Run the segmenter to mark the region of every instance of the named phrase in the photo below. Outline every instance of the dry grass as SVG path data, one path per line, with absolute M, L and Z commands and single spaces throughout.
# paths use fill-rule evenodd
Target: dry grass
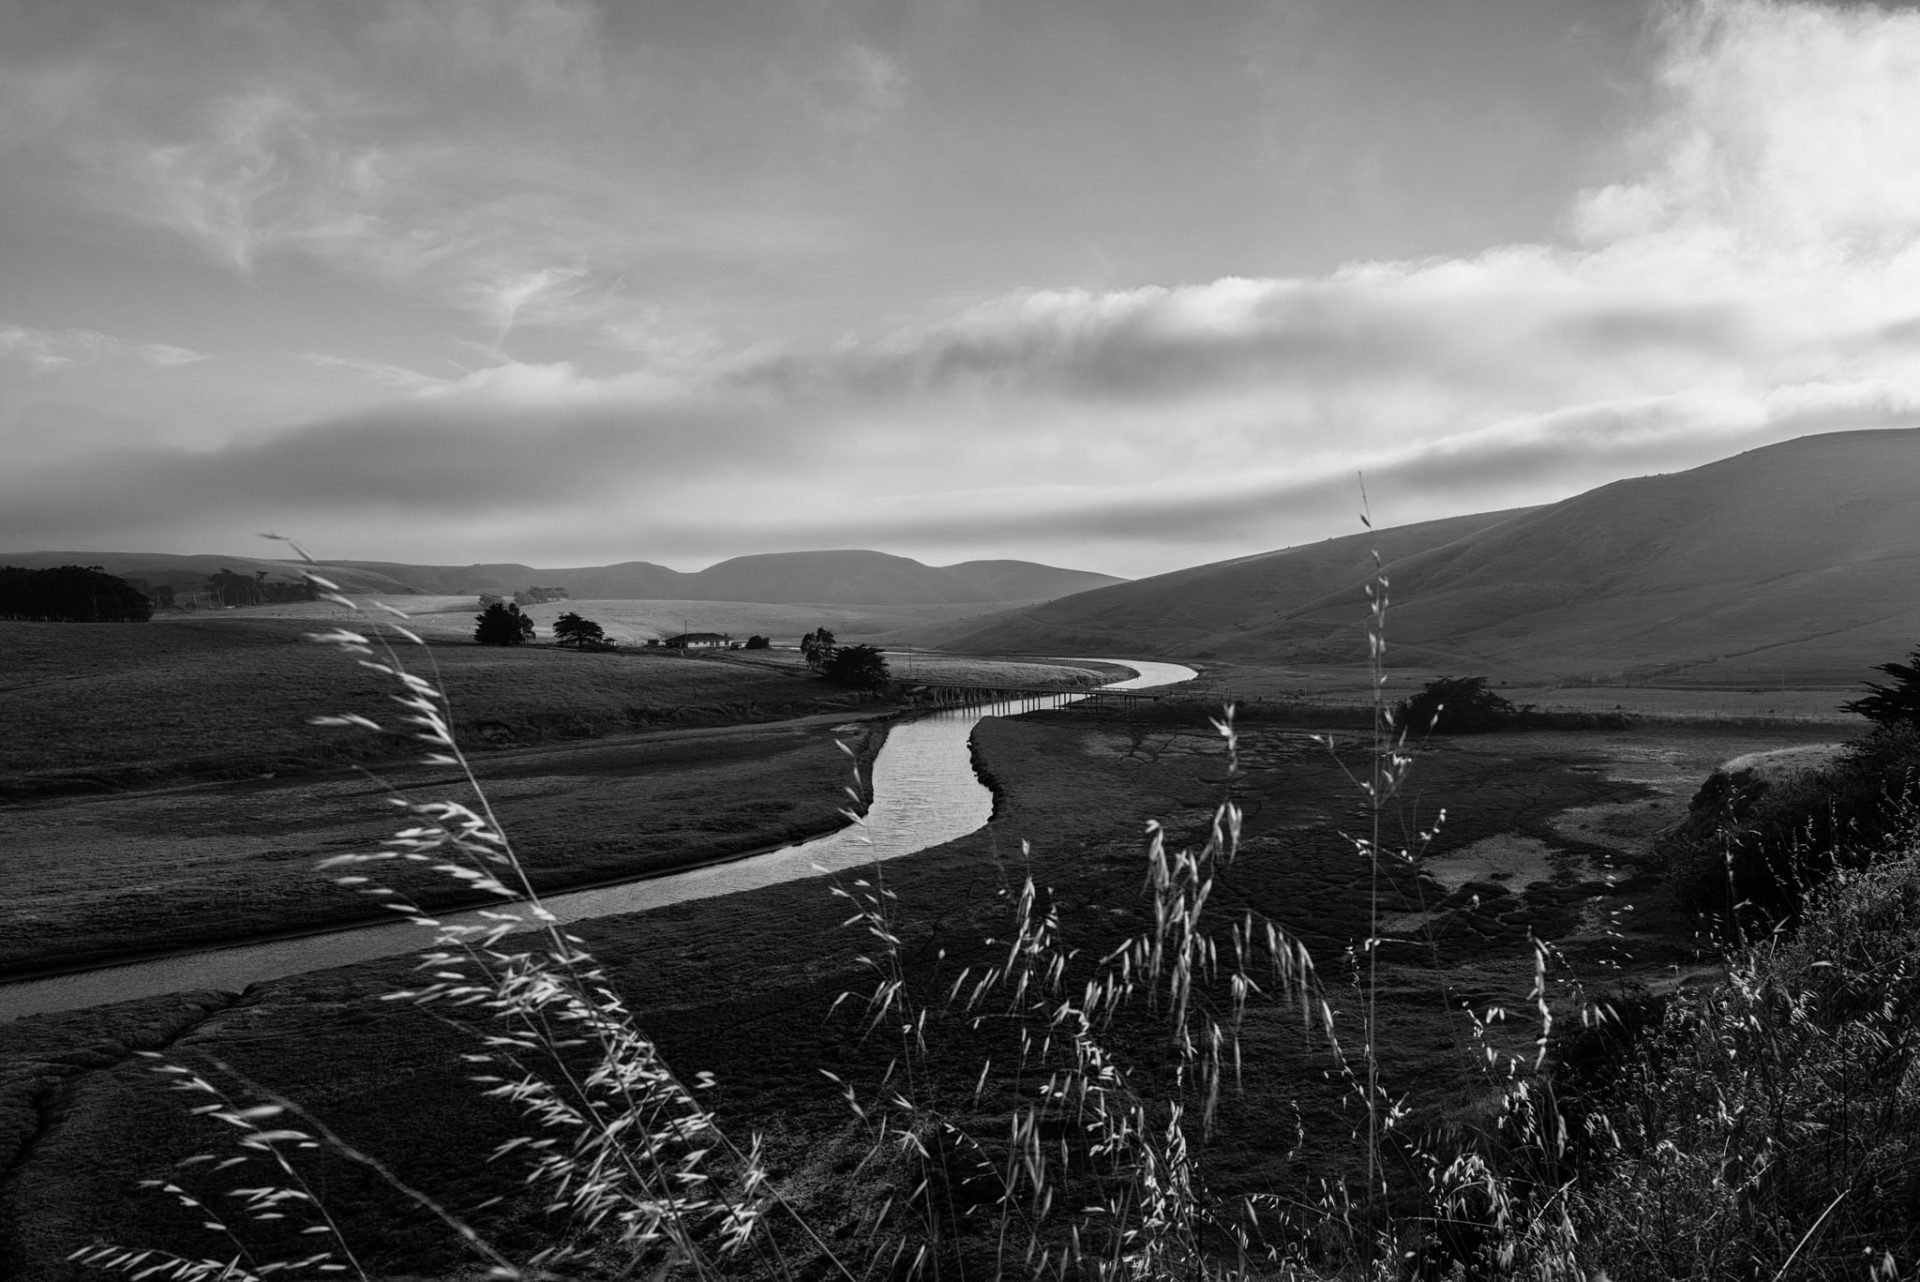
M 324 856 L 377 846 L 389 826 L 381 813 L 390 787 L 437 795 L 461 784 L 445 772 L 405 768 L 376 779 L 356 776 L 211 785 L 129 796 L 62 798 L 0 809 L 0 842 L 15 853 L 0 865 L 0 973 L 85 964 L 114 956 L 194 947 L 381 916 L 365 899 L 303 872 Z M 488 762 L 489 793 L 517 834 L 529 878 L 543 891 L 698 862 L 830 830 L 843 824 L 847 759 L 835 741 L 849 741 L 867 754 L 884 732 L 818 726 L 664 734 L 503 754 Z M 396 873 L 396 886 L 431 903 L 447 903 L 459 889 L 423 867 Z
M 0 797 L 123 788 L 189 780 L 252 778 L 411 755 L 403 742 L 315 732 L 307 721 L 345 707 L 379 709 L 389 694 L 376 675 L 342 662 L 303 639 L 311 627 L 297 621 L 222 617 L 121 626 L 0 622 L 8 669 L 0 695 Z M 637 731 L 756 722 L 860 707 L 860 697 L 795 673 L 697 661 L 450 644 L 432 649 L 453 701 L 454 727 L 476 750 Z
M 743 641 L 751 634 L 763 634 L 784 645 L 795 645 L 805 632 L 827 625 L 846 644 L 977 610 L 981 606 L 897 606 L 797 605 L 745 602 L 619 599 L 569 599 L 524 608 L 537 624 L 541 640 L 549 639 L 552 622 L 562 613 L 574 612 L 602 624 L 610 640 L 631 646 L 687 631 L 724 631 Z M 402 610 L 418 622 L 417 632 L 433 640 L 469 640 L 478 605 L 476 596 L 416 596 L 388 595 L 363 599 Z M 345 608 L 326 601 L 241 608 L 223 613 L 226 618 L 295 618 L 310 622 L 338 622 L 351 616 Z

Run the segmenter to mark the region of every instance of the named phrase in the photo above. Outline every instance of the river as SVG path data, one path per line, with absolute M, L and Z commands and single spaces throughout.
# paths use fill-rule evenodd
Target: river
M 873 765 L 872 804 L 864 822 L 817 839 L 740 860 L 553 896 L 543 902 L 562 922 L 643 911 L 681 902 L 747 890 L 895 858 L 948 842 L 982 827 L 991 816 L 992 794 L 974 775 L 969 746 L 972 729 L 982 718 L 1064 706 L 1085 696 L 1067 694 L 934 712 L 894 725 Z M 26 982 L 0 985 L 0 1021 L 194 989 L 239 990 L 263 981 L 419 951 L 428 941 L 422 929 L 407 922 L 346 929 L 298 938 L 239 945 Z M 1152 688 L 1191 680 L 1197 673 L 1183 665 L 1139 660 L 1101 660 L 1134 669 L 1139 675 L 1103 688 L 1119 690 Z M 461 914 L 454 921 L 479 921 L 477 914 Z

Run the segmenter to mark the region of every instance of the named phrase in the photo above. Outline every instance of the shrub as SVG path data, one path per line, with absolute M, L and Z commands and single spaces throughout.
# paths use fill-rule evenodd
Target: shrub
M 1898 724 L 1879 728 L 1852 742 L 1826 767 L 1776 781 L 1716 772 L 1694 797 L 1687 820 L 1660 842 L 1658 850 L 1671 867 L 1670 882 L 1679 904 L 1690 911 L 1718 919 L 1730 933 L 1765 929 L 1794 919 L 1806 894 L 1841 868 L 1864 868 L 1900 827 L 1905 806 L 1920 797 L 1920 726 Z
M 1920 1248 L 1920 1074 L 1920 850 L 1910 823 L 1867 867 L 1840 872 L 1808 897 L 1798 931 L 1735 953 L 1725 982 L 1670 1003 L 1663 1023 L 1638 1045 L 1630 1063 L 1601 1094 L 1607 1144 L 1587 1165 L 1575 1203 L 1584 1263 L 1614 1279 L 1891 1277 L 1890 1260 L 1905 1277 Z
M 890 671 L 884 655 L 873 645 L 860 644 L 834 648 L 821 666 L 822 673 L 829 681 L 859 689 L 873 690 L 885 686 L 890 679 Z
M 1495 729 L 1510 723 L 1520 713 L 1511 702 L 1488 688 L 1486 677 L 1441 677 L 1429 682 L 1422 690 L 1397 705 L 1394 710 L 1394 722 L 1412 733 L 1470 733 Z
M 486 607 L 476 618 L 474 640 L 481 644 L 503 646 L 519 645 L 534 640 L 535 626 L 532 620 L 521 612 L 518 604 L 494 602 Z

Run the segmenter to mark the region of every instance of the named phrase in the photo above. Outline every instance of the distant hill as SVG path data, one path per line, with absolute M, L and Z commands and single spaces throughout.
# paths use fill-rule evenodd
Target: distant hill
M 1019 560 L 977 560 L 939 567 L 944 573 L 958 577 L 978 588 L 989 601 L 1046 600 L 1101 588 L 1126 581 L 1098 573 L 1061 569 Z
M 1759 449 L 1688 471 L 1617 482 L 1552 505 L 1407 526 L 1175 572 L 993 617 L 917 632 L 916 638 L 957 648 L 1064 653 L 1136 653 L 1274 663 L 1357 662 L 1365 653 L 1363 588 L 1377 547 L 1391 579 L 1390 662 L 1473 673 L 1754 684 L 1857 681 L 1871 664 L 1902 656 L 1920 643 L 1920 429 L 1819 434 Z
M 301 579 L 301 569 L 288 561 L 245 556 L 189 555 L 127 552 L 42 551 L 22 553 L 0 552 L 0 565 L 40 568 L 69 564 L 100 567 L 105 572 L 137 584 L 171 587 L 182 598 L 206 587 L 209 579 L 223 570 L 248 577 L 263 574 L 269 582 L 296 583 Z M 420 591 L 374 570 L 334 566 L 319 571 L 347 591 L 368 594 L 402 594 Z
M 941 568 L 874 551 L 847 550 L 765 554 L 735 558 L 691 574 L 640 560 L 596 567 L 537 568 L 515 563 L 450 566 L 368 561 L 327 562 L 313 568 L 351 592 L 440 596 L 507 594 L 533 587 L 562 588 L 575 599 L 622 599 L 893 606 L 910 605 L 999 605 L 1044 600 L 1123 581 L 1114 577 L 1020 561 L 974 561 Z M 0 553 L 0 563 L 35 568 L 64 564 L 96 565 L 119 577 L 170 586 L 182 597 L 204 587 L 209 577 L 224 569 L 246 576 L 264 572 L 275 581 L 298 580 L 302 566 L 286 561 L 244 557 L 105 552 Z

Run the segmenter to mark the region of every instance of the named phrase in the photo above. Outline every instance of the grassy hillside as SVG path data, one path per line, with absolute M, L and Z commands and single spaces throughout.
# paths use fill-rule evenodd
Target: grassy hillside
M 1258 657 L 1247 647 L 1219 649 L 1220 639 L 1253 627 L 1300 602 L 1314 600 L 1363 581 L 1372 568 L 1372 549 L 1391 561 L 1463 538 L 1517 514 L 1509 512 L 1444 519 L 1207 565 L 1099 589 L 1042 605 L 915 633 L 917 640 L 950 648 L 1036 653 L 1115 652 L 1201 657 L 1213 649 L 1222 657 Z M 1343 662 L 1365 652 L 1363 647 L 1341 654 Z M 1286 662 L 1286 655 L 1269 655 L 1271 662 Z
M 1920 637 L 1920 530 L 1912 498 L 1920 489 L 1920 430 L 1826 433 L 1760 449 L 1689 471 L 1619 482 L 1547 507 L 1407 526 L 1165 575 L 1006 615 L 981 628 L 943 630 L 946 645 L 1006 650 L 1096 647 L 1280 663 L 1347 661 L 1365 649 L 1362 625 L 1369 548 L 1379 549 L 1392 578 L 1392 663 L 1544 678 L 1635 679 L 1733 685 L 1843 683 Z

